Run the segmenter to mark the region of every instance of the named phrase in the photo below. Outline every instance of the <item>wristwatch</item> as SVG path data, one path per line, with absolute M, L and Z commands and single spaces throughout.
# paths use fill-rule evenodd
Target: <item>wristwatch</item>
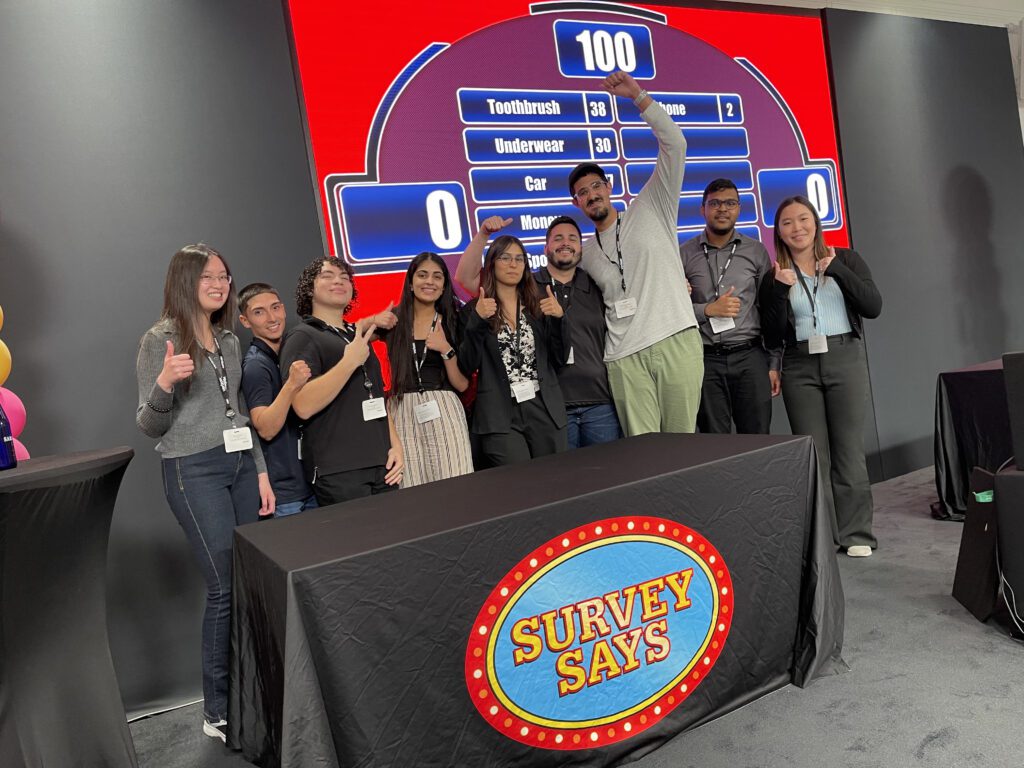
M 452 346 L 448 352 L 441 355 L 442 359 L 447 361 L 455 357 L 457 351 Z

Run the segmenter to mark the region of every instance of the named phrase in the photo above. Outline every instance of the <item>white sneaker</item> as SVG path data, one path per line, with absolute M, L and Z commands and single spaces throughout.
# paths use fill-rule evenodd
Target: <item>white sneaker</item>
M 221 719 L 221 720 L 213 722 L 204 719 L 203 726 L 203 733 L 208 736 L 214 738 L 219 738 L 222 742 L 226 744 L 226 734 L 224 729 L 226 728 L 226 720 Z
M 870 546 L 866 545 L 855 545 L 855 546 L 848 547 L 846 554 L 850 557 L 870 557 L 872 554 L 872 550 Z

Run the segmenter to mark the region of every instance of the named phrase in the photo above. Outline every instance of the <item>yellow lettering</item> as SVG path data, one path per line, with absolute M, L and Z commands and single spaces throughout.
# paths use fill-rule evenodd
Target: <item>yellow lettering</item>
M 586 671 L 579 666 L 583 659 L 583 651 L 579 647 L 561 654 L 556 661 L 556 670 L 560 678 L 558 682 L 559 695 L 563 696 L 582 690 L 586 683 Z
M 628 632 L 617 635 L 611 638 L 612 643 L 622 654 L 625 661 L 623 668 L 623 672 L 629 672 L 639 667 L 640 662 L 637 656 L 637 652 L 640 640 L 644 633 L 643 628 L 637 627 Z
M 574 605 L 568 605 L 557 611 L 550 611 L 540 615 L 540 619 L 543 624 L 544 634 L 548 649 L 553 652 L 560 652 L 572 645 L 575 640 L 575 624 L 573 619 Z M 561 622 L 564 638 L 559 641 L 556 626 L 556 617 L 561 614 Z
M 687 595 L 688 589 L 693 573 L 693 569 L 691 568 L 680 572 L 669 574 L 665 577 L 666 583 L 676 597 L 675 610 L 679 611 L 689 607 L 692 604 Z
M 652 619 L 667 615 L 668 611 L 668 605 L 658 597 L 665 586 L 665 577 L 661 577 L 638 585 L 643 607 L 641 621 L 645 623 Z
M 622 670 L 607 640 L 602 639 L 596 642 L 594 646 L 589 678 L 587 682 L 591 686 L 600 683 L 602 679 L 609 680 L 622 675 Z
M 648 646 L 645 657 L 648 664 L 656 663 L 667 658 L 672 644 L 667 636 L 667 619 L 661 619 L 645 626 L 644 631 L 645 640 Z
M 540 656 L 543 648 L 543 643 L 540 637 L 535 634 L 539 628 L 539 620 L 537 615 L 526 619 L 521 619 L 512 626 L 511 638 L 517 647 L 513 651 L 513 661 L 517 665 L 533 661 Z
M 607 593 L 604 598 L 607 605 L 616 625 L 620 629 L 625 629 L 629 627 L 632 622 L 633 607 L 637 590 L 636 586 L 630 586 L 618 592 Z M 618 598 L 620 594 L 625 598 L 625 607 L 620 606 Z
M 603 637 L 608 635 L 611 631 L 607 621 L 602 617 L 605 611 L 605 601 L 599 597 L 580 602 L 577 606 L 580 614 L 580 632 L 579 639 L 580 643 L 590 642 L 599 636 Z M 593 630 L 596 625 L 597 631 Z

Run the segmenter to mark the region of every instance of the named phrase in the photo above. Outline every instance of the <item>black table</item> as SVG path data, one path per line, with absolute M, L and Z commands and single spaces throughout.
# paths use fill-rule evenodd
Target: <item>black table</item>
M 15 469 L 0 473 L 0 764 L 5 768 L 28 766 L 138 766 L 109 650 L 107 629 L 105 572 L 109 526 L 120 482 L 133 453 L 129 447 L 25 460 Z
M 814 676 L 842 669 L 843 598 L 827 514 L 817 488 L 817 468 L 812 442 L 806 437 L 652 434 L 236 529 L 235 537 L 232 680 L 228 743 L 261 766 L 518 766 L 605 765 L 651 751 L 678 734 L 791 682 L 805 686 Z M 649 576 L 679 579 L 686 571 L 675 571 L 684 548 L 705 550 L 694 567 L 686 609 L 664 589 L 669 637 L 675 649 L 659 668 L 648 634 L 658 604 L 628 609 L 630 637 L 640 643 L 634 670 L 623 652 L 620 679 L 605 668 L 580 691 L 554 695 L 560 676 L 550 657 L 513 664 L 504 604 L 523 591 L 520 604 L 534 599 L 556 611 L 589 604 L 588 616 L 613 606 L 596 598 L 607 593 L 621 610 L 631 589 Z M 634 707 L 574 732 L 564 726 L 572 707 Z M 530 663 L 542 684 L 506 690 L 510 704 L 482 691 L 494 672 L 502 686 L 526 671 Z M 597 659 L 601 626 L 589 622 L 592 638 L 584 642 L 581 606 L 571 621 L 584 658 Z M 551 726 L 534 723 L 562 701 L 567 708 Z M 693 656 L 688 633 L 700 639 L 711 616 L 704 646 Z M 496 639 L 494 656 L 485 651 L 488 632 Z M 675 566 L 658 561 L 666 551 Z
M 936 485 L 939 501 L 932 504 L 932 515 L 938 519 L 963 520 L 967 509 L 970 473 L 975 466 L 994 473 L 1013 453 L 1009 425 L 1009 418 L 1001 359 L 953 371 L 940 373 L 937 380 L 935 414 L 934 448 Z

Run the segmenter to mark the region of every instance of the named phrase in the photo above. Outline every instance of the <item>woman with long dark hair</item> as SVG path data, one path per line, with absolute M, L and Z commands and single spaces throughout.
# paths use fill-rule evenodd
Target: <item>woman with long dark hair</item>
M 252 434 L 241 388 L 241 354 L 239 341 L 232 331 L 237 305 L 230 269 L 220 253 L 205 244 L 182 247 L 172 258 L 165 281 L 163 310 L 160 319 L 141 339 L 137 361 L 138 403 L 136 422 L 142 432 L 159 440 L 166 500 L 184 532 L 208 587 L 202 630 L 203 732 L 224 741 L 227 710 L 233 528 L 273 514 L 275 501 L 263 456 Z
M 761 304 L 767 308 L 762 323 L 768 342 L 783 347 L 782 392 L 793 433 L 813 436 L 826 500 L 833 513 L 834 542 L 851 557 L 869 557 L 878 543 L 872 532 L 873 504 L 863 447 L 863 425 L 870 388 L 863 342 L 863 318 L 875 318 L 881 313 L 882 299 L 865 262 L 854 250 L 825 246 L 819 215 L 811 202 L 801 195 L 785 199 L 778 207 L 774 223 L 776 258 L 774 281 L 765 281 L 772 297 Z
M 456 392 L 464 392 L 470 382 L 458 367 L 457 350 L 454 341 L 457 312 L 448 269 L 442 258 L 435 253 L 423 252 L 413 259 L 407 271 L 401 299 L 394 312 L 399 321 L 387 336 L 387 350 L 392 372 L 392 383 L 389 409 L 405 453 L 405 471 L 401 487 L 408 487 L 469 473 L 473 469 L 465 412 Z
M 483 455 L 494 465 L 514 463 L 565 450 L 567 446 L 565 406 L 555 370 L 565 364 L 571 348 L 569 322 L 549 285 L 542 299 L 527 265 L 525 248 L 517 238 L 505 235 L 495 239 L 486 253 L 480 279 L 479 295 L 460 312 L 461 341 L 459 348 L 459 365 L 467 376 L 478 370 L 477 394 L 472 421 L 472 432 L 480 436 Z

